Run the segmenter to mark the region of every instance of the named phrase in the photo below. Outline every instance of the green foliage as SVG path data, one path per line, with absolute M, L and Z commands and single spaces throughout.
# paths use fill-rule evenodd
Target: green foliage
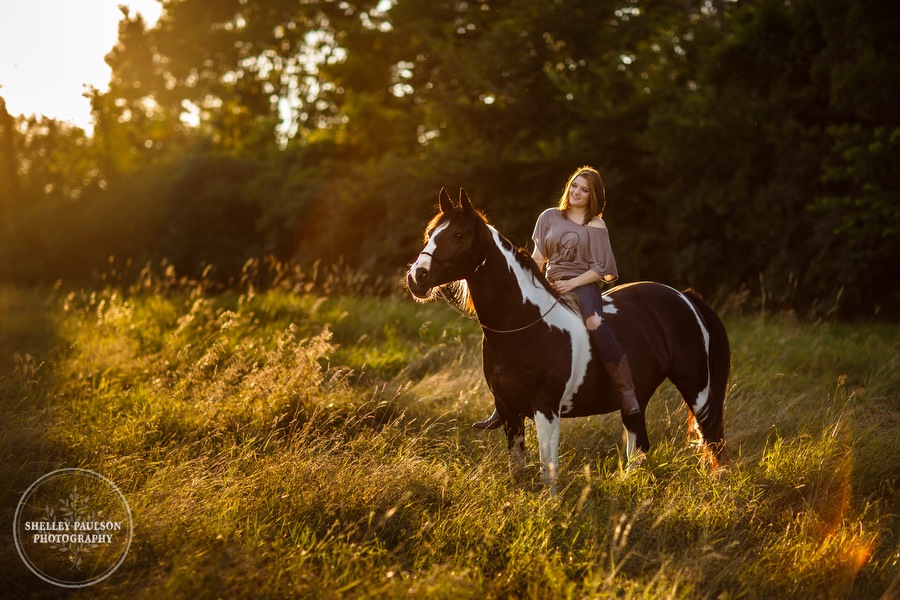
M 0 423 L 0 512 L 11 519 L 17 499 L 33 480 L 54 468 L 80 466 L 104 473 L 122 489 L 134 513 L 136 533 L 129 555 L 113 576 L 80 593 L 89 597 L 216 597 L 223 595 L 268 597 L 702 597 L 877 598 L 886 590 L 897 568 L 897 487 L 900 483 L 897 329 L 894 325 L 805 325 L 786 317 L 725 314 L 735 353 L 725 424 L 733 463 L 717 478 L 685 444 L 684 405 L 671 385 L 664 386 L 650 404 L 648 422 L 654 446 L 642 467 L 625 475 L 620 468 L 621 425 L 614 414 L 563 422 L 560 497 L 548 500 L 538 482 L 534 432 L 529 427 L 527 445 L 532 461 L 522 479 L 511 479 L 502 435 L 476 432 L 468 424 L 490 411 L 490 397 L 479 368 L 479 329 L 441 304 L 419 305 L 406 298 L 331 292 L 372 288 L 349 273 L 300 274 L 249 263 L 234 291 L 223 291 L 215 281 L 186 279 L 145 269 L 132 285 L 112 284 L 92 289 L 0 288 Z M 8 544 L 0 552 L 7 590 L 26 597 L 40 585 Z M 266 292 L 255 287 L 264 278 L 271 282 Z
M 900 158 L 900 128 L 868 130 L 859 125 L 829 128 L 834 144 L 831 157 L 826 164 L 823 179 L 833 185 L 836 195 L 821 196 L 808 209 L 820 220 L 816 230 L 822 241 L 822 251 L 815 262 L 812 275 L 833 281 L 854 298 L 853 303 L 863 302 L 858 296 L 871 294 L 879 301 L 893 306 L 900 291 L 884 274 L 900 270 L 900 205 L 897 201 L 897 190 L 900 185 L 900 177 L 895 166 Z
M 413 257 L 439 187 L 465 187 L 503 232 L 527 246 L 536 214 L 555 201 L 568 173 L 584 163 L 598 167 L 607 180 L 609 203 L 607 214 L 623 280 L 654 279 L 725 296 L 743 288 L 802 315 L 897 318 L 900 301 L 893 279 L 897 266 L 896 164 L 898 27 L 897 3 L 806 0 L 741 2 L 664 0 L 651 6 L 602 0 L 440 2 L 293 0 L 184 2 L 171 0 L 153 28 L 124 8 L 117 44 L 105 58 L 113 71 L 108 91 L 89 90 L 95 124 L 92 138 L 55 123 L 32 119 L 0 124 L 0 160 L 11 181 L 0 184 L 2 221 L 7 231 L 0 248 L 5 281 L 25 282 L 82 279 L 114 258 L 139 264 L 168 259 L 184 274 L 198 275 L 211 263 L 222 283 L 233 279 L 248 258 L 295 258 L 301 266 L 342 261 L 381 275 L 392 274 Z

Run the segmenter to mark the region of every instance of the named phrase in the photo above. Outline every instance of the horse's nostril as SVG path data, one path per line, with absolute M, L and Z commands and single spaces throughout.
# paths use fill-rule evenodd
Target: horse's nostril
M 421 283 L 426 280 L 429 274 L 429 270 L 423 267 L 421 267 L 416 270 L 416 276 L 415 278 L 417 283 Z

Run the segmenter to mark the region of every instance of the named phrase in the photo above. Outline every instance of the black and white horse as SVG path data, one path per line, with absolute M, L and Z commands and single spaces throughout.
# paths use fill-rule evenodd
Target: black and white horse
M 425 247 L 407 273 L 406 284 L 411 293 L 420 300 L 434 298 L 438 289 L 455 284 L 483 327 L 483 370 L 507 437 L 511 467 L 515 472 L 525 467 L 524 419 L 533 418 L 537 430 L 542 480 L 554 494 L 558 471 L 560 419 L 619 411 L 618 395 L 600 360 L 593 355 L 583 318 L 557 295 L 527 253 L 517 249 L 474 208 L 462 189 L 458 206 L 454 206 L 443 188 L 440 194 L 440 211 L 426 228 Z M 643 282 L 617 286 L 604 294 L 604 314 L 631 365 L 636 394 L 642 409 L 639 414 L 622 417 L 626 433 L 626 455 L 629 462 L 650 447 L 643 410 L 654 392 L 666 378 L 671 380 L 683 397 L 691 415 L 690 424 L 715 463 L 724 457 L 723 410 L 730 365 L 730 349 L 725 327 L 711 307 L 692 291 L 681 292 L 660 283 Z

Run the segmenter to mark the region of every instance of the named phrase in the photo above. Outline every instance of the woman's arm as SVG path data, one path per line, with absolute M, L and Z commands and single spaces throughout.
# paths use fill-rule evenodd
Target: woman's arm
M 538 249 L 536 246 L 532 254 L 532 258 L 541 272 L 543 272 L 546 264 L 547 260 Z
M 558 293 L 565 294 L 577 287 L 596 283 L 602 280 L 609 281 L 615 278 L 610 275 L 602 276 L 595 271 L 589 270 L 574 278 L 567 280 L 559 280 L 552 284 L 554 288 Z M 547 260 L 539 250 L 535 248 L 532 254 L 532 258 L 542 273 L 546 264 Z
M 574 289 L 581 286 L 597 283 L 604 279 L 600 274 L 591 270 L 589 270 L 576 277 L 566 280 L 558 280 L 552 284 L 553 288 L 560 294 L 565 294 L 570 292 Z

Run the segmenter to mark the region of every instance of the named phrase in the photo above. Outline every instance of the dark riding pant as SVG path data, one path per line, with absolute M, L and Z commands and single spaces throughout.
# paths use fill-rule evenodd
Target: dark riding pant
M 602 362 L 607 363 L 618 364 L 623 353 L 612 332 L 607 321 L 603 316 L 603 299 L 600 286 L 596 283 L 575 287 L 572 291 L 578 298 L 580 311 L 584 320 L 596 315 L 600 320 L 600 326 L 595 330 L 589 331 L 596 344 Z

